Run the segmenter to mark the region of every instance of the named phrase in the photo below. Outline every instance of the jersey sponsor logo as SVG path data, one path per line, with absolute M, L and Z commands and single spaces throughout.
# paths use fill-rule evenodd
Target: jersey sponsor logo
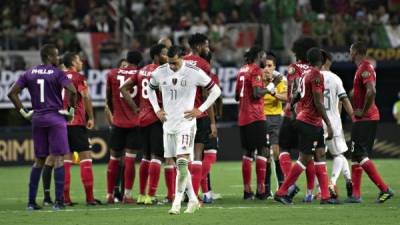
M 370 75 L 369 71 L 365 71 L 360 75 L 364 78 L 366 78 L 370 76 Z
M 54 72 L 54 70 L 42 69 L 32 69 L 31 73 L 34 74 L 47 74 L 47 75 L 55 73 Z
M 294 67 L 290 66 L 288 69 L 288 74 L 294 74 L 296 70 L 295 69 Z

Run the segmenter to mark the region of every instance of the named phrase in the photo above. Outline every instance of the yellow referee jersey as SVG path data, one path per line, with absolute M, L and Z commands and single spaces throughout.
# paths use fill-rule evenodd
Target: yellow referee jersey
M 264 114 L 267 115 L 281 115 L 283 111 L 283 105 L 282 101 L 269 94 L 266 94 L 264 97 Z M 287 90 L 286 79 L 282 79 L 282 80 L 276 87 L 276 93 L 282 93 L 286 91 Z

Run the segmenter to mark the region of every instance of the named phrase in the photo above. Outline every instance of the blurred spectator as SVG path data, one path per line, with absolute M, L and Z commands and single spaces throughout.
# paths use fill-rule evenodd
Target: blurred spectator
M 395 103 L 393 107 L 393 115 L 396 120 L 397 124 L 399 124 L 400 126 L 400 91 L 398 94 L 398 99 Z
M 331 32 L 331 25 L 327 20 L 325 14 L 321 13 L 317 15 L 317 19 L 316 21 L 312 23 L 312 36 L 318 41 L 321 46 L 331 46 L 331 36 L 330 38 Z
M 192 24 L 189 30 L 189 33 L 192 34 L 199 33 L 203 34 L 208 32 L 208 28 L 202 20 L 199 19 L 201 18 L 195 17 L 193 21 L 194 21 L 193 26 Z
M 223 66 L 238 66 L 238 62 L 241 61 L 242 56 L 242 52 L 235 48 L 232 42 L 228 36 L 224 36 L 221 41 L 215 52 L 215 60 L 220 64 Z
M 334 46 L 339 48 L 344 47 L 346 46 L 345 37 L 346 31 L 347 33 L 346 26 L 341 14 L 337 14 L 333 16 L 332 25 L 331 41 L 330 45 L 331 47 Z

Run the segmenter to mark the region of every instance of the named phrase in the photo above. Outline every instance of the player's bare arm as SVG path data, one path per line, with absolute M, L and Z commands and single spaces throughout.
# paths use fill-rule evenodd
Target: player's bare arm
M 77 100 L 77 92 L 75 86 L 71 83 L 66 86 L 65 89 L 67 91 L 66 95 L 67 94 L 69 101 L 68 105 L 68 109 L 64 110 L 65 109 L 59 110 L 59 113 L 65 117 L 67 121 L 73 121 L 74 118 L 75 108 Z
M 359 118 L 363 117 L 365 113 L 369 110 L 373 103 L 376 95 L 375 81 L 371 81 L 365 84 L 366 89 L 365 100 L 364 105 L 362 109 L 355 109 L 354 116 Z
M 329 140 L 332 139 L 333 135 L 333 132 L 331 124 L 329 119 L 326 113 L 325 107 L 321 101 L 322 97 L 323 97 L 323 93 L 319 92 L 312 92 L 313 96 L 313 101 L 315 105 L 317 110 L 321 115 L 324 121 L 327 126 L 327 131 L 328 135 L 327 139 Z
M 348 97 L 347 96 L 345 97 L 340 98 L 340 102 L 341 106 L 343 106 L 347 113 L 350 117 L 351 119 L 354 114 L 353 108 Z M 338 111 L 341 112 L 341 110 Z
M 107 105 L 106 103 L 104 110 L 107 121 L 109 124 L 110 125 L 112 125 L 113 117 L 113 116 L 110 110 Z
M 108 109 L 111 114 L 112 117 L 113 112 L 112 97 L 112 92 L 110 87 L 109 89 L 107 85 L 106 94 L 106 104 Z
M 167 115 L 165 111 L 161 108 L 160 107 L 158 102 L 156 93 L 154 89 L 152 87 L 151 82 L 150 80 L 150 84 L 148 88 L 148 90 L 147 88 L 149 98 L 148 98 L 158 118 L 161 122 L 163 122 L 167 121 Z
M 130 91 L 134 86 L 133 80 L 129 79 L 120 87 L 120 91 L 122 94 L 124 99 L 127 103 L 131 109 L 135 114 L 139 113 L 139 108 L 135 103 L 130 95 Z
M 88 116 L 87 125 L 86 127 L 89 129 L 93 129 L 94 125 L 94 115 L 93 110 L 92 103 L 88 89 L 81 91 L 80 92 L 80 93 L 82 97 L 85 109 L 86 112 Z M 86 83 L 85 86 L 87 86 Z
M 24 108 L 19 98 L 19 94 L 20 92 L 21 94 L 22 88 L 15 84 L 14 84 L 8 94 L 8 97 L 14 105 L 15 107 L 25 119 L 29 120 L 31 119 L 33 114 L 33 110 L 29 110 L 29 111 L 25 109 Z

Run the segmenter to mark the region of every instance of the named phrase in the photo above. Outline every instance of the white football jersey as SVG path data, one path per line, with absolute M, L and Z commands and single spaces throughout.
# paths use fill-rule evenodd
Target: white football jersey
M 320 71 L 323 75 L 324 79 L 324 104 L 327 115 L 331 123 L 333 131 L 334 136 L 340 136 L 343 132 L 341 118 L 339 110 L 339 102 L 341 97 L 346 96 L 346 92 L 343 86 L 342 80 L 334 73 L 330 71 Z M 326 126 L 324 122 L 324 130 L 326 130 Z
M 198 86 L 210 89 L 213 87 L 214 83 L 211 79 L 205 72 L 185 61 L 184 61 L 180 69 L 176 72 L 172 71 L 167 63 L 158 67 L 152 74 L 150 82 L 151 87 L 157 87 L 160 89 L 162 96 L 162 106 L 166 114 L 166 120 L 163 125 L 164 132 L 171 134 L 175 134 L 184 130 L 189 129 L 196 124 L 196 119 L 189 120 L 184 118 L 184 111 L 193 110 L 197 88 Z

